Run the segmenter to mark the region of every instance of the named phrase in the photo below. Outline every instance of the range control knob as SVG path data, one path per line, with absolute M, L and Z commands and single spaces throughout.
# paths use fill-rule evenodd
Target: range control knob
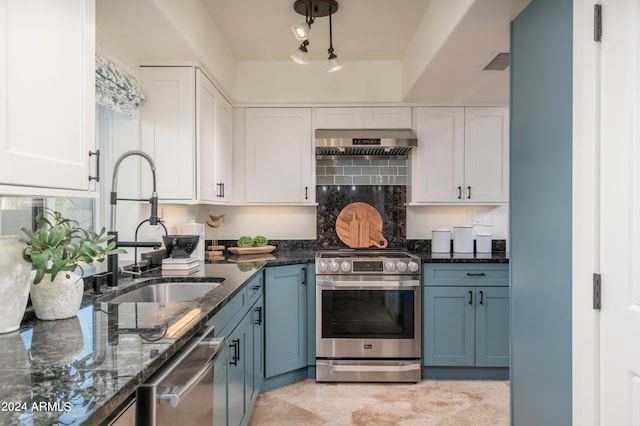
M 385 263 L 385 268 L 388 272 L 392 272 L 395 271 L 396 267 L 396 264 L 390 261 L 389 261 Z
M 407 264 L 403 261 L 399 261 L 397 265 L 397 268 L 399 272 L 405 272 L 407 269 Z
M 324 261 L 319 261 L 317 265 L 318 271 L 321 272 L 326 272 L 328 268 L 328 264 Z
M 332 272 L 336 272 L 338 271 L 340 267 L 339 263 L 334 260 L 330 262 L 329 267 Z
M 411 272 L 415 272 L 418 271 L 419 267 L 419 265 L 418 263 L 414 261 L 410 261 L 408 264 L 408 267 Z
M 343 261 L 340 266 L 342 271 L 345 272 L 349 272 L 351 268 L 351 263 L 347 261 Z

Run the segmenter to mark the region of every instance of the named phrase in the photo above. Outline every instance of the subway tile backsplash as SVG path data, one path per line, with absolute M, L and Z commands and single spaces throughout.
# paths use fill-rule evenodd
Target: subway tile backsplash
M 363 160 L 365 159 L 324 159 L 322 160 L 317 160 L 316 166 L 317 180 L 317 185 L 345 185 L 349 184 L 358 185 L 406 185 L 408 180 L 408 169 L 407 160 L 385 159 Z

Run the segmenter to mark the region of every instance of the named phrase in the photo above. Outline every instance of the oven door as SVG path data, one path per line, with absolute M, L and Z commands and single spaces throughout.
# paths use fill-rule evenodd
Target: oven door
M 380 276 L 318 276 L 316 280 L 317 313 L 316 324 L 316 357 L 339 359 L 343 358 L 362 359 L 380 358 L 399 359 L 415 359 L 421 356 L 421 340 L 420 281 L 419 276 Z

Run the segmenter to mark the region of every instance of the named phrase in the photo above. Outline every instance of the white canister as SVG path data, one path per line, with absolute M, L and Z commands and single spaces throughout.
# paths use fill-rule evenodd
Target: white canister
M 492 253 L 492 238 L 491 234 L 487 233 L 477 233 L 476 236 L 476 253 Z
M 451 245 L 451 233 L 449 229 L 439 228 L 432 231 L 431 251 L 434 253 L 450 253 Z
M 205 261 L 205 229 L 204 224 L 196 223 L 194 219 L 189 222 L 190 223 L 182 224 L 180 228 L 180 234 L 185 235 L 198 235 L 200 236 L 198 244 L 192 256 L 201 261 Z
M 473 253 L 473 227 L 469 225 L 462 225 L 458 226 L 453 226 L 453 251 L 456 253 Z

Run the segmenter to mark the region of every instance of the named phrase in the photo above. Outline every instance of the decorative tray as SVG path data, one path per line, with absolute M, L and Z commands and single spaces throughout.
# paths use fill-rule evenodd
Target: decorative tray
M 276 246 L 270 245 L 264 245 L 266 246 L 248 247 L 229 247 L 228 249 L 231 253 L 236 254 L 242 255 L 247 254 L 259 254 L 270 253 L 276 249 Z

